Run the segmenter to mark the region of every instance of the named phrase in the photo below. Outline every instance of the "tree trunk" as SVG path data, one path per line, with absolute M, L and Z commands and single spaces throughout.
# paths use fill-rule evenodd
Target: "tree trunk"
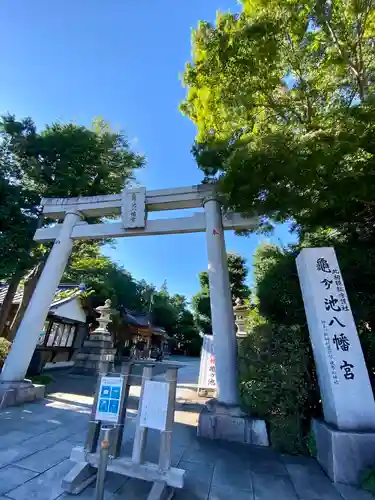
M 24 288 L 22 300 L 19 306 L 9 331 L 9 340 L 13 341 L 16 334 L 18 328 L 22 320 L 27 307 L 30 301 L 37 284 L 39 278 L 44 268 L 46 262 L 46 258 L 42 258 L 44 259 L 38 263 L 27 276 L 24 283 Z
M 8 289 L 3 302 L 0 312 L 0 336 L 4 336 L 5 328 L 12 308 L 13 300 L 21 280 L 21 275 L 15 274 L 8 285 Z

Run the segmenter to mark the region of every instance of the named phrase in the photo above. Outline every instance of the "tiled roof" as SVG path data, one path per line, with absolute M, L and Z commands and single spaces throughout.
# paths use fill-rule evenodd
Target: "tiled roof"
M 165 329 L 151 324 L 150 315 L 146 313 L 140 313 L 134 312 L 129 310 L 124 307 L 121 307 L 124 317 L 125 322 L 134 326 L 139 327 L 143 327 L 150 328 L 153 333 L 155 334 L 164 336 L 166 333 Z
M 54 299 L 51 305 L 52 305 L 56 302 L 61 301 L 62 297 L 65 299 L 72 295 L 76 294 L 79 289 L 79 286 L 75 284 L 60 284 L 56 291 Z M 23 285 L 20 285 L 18 288 L 13 300 L 13 304 L 18 304 L 21 302 L 23 293 Z M 8 285 L 0 282 L 0 304 L 2 304 L 8 289 Z M 70 291 L 72 293 L 66 293 Z M 63 294 L 60 292 L 64 292 Z

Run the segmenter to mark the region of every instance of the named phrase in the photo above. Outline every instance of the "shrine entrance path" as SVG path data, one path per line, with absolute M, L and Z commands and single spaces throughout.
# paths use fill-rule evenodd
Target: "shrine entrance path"
M 199 411 L 204 401 L 196 396 L 195 386 L 200 361 L 194 359 L 186 361 L 186 366 L 180 372 L 172 451 L 172 465 L 181 467 L 187 471 L 184 489 L 176 492 L 174 500 L 369 500 L 374 497 L 366 493 L 347 486 L 339 485 L 334 486 L 324 474 L 314 460 L 303 457 L 295 457 L 278 454 L 269 449 L 257 447 L 245 447 L 228 443 L 201 440 L 196 437 L 196 428 Z M 66 372 L 52 373 L 56 381 L 50 385 L 46 399 L 42 402 L 0 410 L 0 500 L 65 500 L 74 498 L 61 491 L 61 480 L 74 464 L 69 459 L 72 446 L 82 444 L 85 436 L 95 382 L 85 377 L 69 377 Z M 146 500 L 151 484 L 146 482 L 122 477 L 111 473 L 107 475 L 105 500 Z M 130 455 L 135 426 L 136 406 L 140 388 L 132 386 L 131 391 L 131 403 L 126 423 L 123 444 L 123 453 Z M 158 456 L 158 432 L 150 431 L 146 455 L 147 460 L 156 461 Z M 81 500 L 93 500 L 94 488 L 88 488 L 75 498 Z

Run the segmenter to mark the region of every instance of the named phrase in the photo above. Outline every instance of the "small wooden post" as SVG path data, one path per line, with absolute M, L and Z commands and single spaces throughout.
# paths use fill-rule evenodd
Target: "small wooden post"
M 167 369 L 166 376 L 166 380 L 168 383 L 168 401 L 165 431 L 161 431 L 161 436 L 159 458 L 159 470 L 169 470 L 171 463 L 171 450 L 172 434 L 174 419 L 175 404 L 177 380 L 177 367 L 172 367 Z
M 121 369 L 121 373 L 123 377 L 122 391 L 118 423 L 115 424 L 115 428 L 113 432 L 114 436 L 110 443 L 109 452 L 109 456 L 116 458 L 120 456 L 122 441 L 124 427 L 126 416 L 127 404 L 129 393 L 130 386 L 129 384 L 132 367 L 132 363 L 122 363 Z
M 146 381 L 151 380 L 152 374 L 153 365 L 146 365 L 143 370 L 142 383 L 140 396 L 138 410 L 136 428 L 135 437 L 133 447 L 132 458 L 132 462 L 139 464 L 143 463 L 144 459 L 144 452 L 146 447 L 147 441 L 148 428 L 140 426 L 141 416 L 143 395 Z

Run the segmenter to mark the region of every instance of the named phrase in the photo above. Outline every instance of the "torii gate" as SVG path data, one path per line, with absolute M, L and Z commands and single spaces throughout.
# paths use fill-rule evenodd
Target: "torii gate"
M 238 407 L 237 350 L 234 320 L 225 247 L 224 230 L 254 228 L 259 223 L 257 219 L 245 219 L 236 213 L 223 215 L 220 202 L 213 185 L 203 185 L 179 188 L 148 191 L 144 188 L 124 189 L 121 194 L 89 197 L 42 199 L 43 211 L 44 216 L 55 219 L 63 219 L 63 223 L 37 230 L 34 237 L 36 241 L 55 241 L 52 249 L 7 358 L 0 377 L 2 383 L 23 381 L 30 362 L 51 303 L 71 253 L 73 240 L 78 239 L 93 239 L 201 232 L 206 232 L 208 259 L 208 268 L 218 394 L 218 402 L 225 406 Z M 155 220 L 147 220 L 147 212 L 181 209 L 192 209 L 203 206 L 205 212 L 186 217 Z M 122 221 L 91 224 L 81 221 L 81 216 L 102 217 L 122 214 Z

